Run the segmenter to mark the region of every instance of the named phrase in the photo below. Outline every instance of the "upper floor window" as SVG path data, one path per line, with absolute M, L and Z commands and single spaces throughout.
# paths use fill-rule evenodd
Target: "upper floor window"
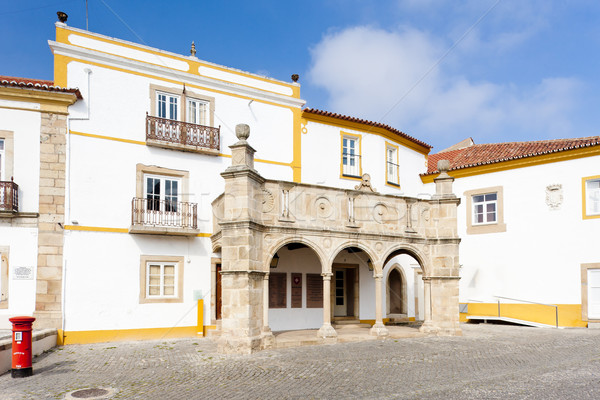
M 179 97 L 171 94 L 160 92 L 156 92 L 157 100 L 157 117 L 173 120 L 179 120 Z
M 467 204 L 466 211 L 466 225 L 467 234 L 480 234 L 505 232 L 507 228 L 504 222 L 503 193 L 503 186 L 490 187 L 472 190 L 464 192 Z
M 594 176 L 590 177 L 583 178 L 583 218 L 600 218 L 600 176 Z
M 473 224 L 482 224 L 493 223 L 497 222 L 497 200 L 498 198 L 497 193 L 490 193 L 486 194 L 476 195 L 472 197 L 473 207 Z
M 187 122 L 200 125 L 208 125 L 208 115 L 209 103 L 206 101 L 191 98 L 187 98 Z
M 360 143 L 360 136 L 346 134 L 342 134 L 342 176 L 361 177 L 361 166 Z
M 180 201 L 180 194 L 181 180 L 177 178 L 164 176 L 152 175 L 145 175 L 145 192 L 147 203 L 148 214 L 151 215 L 153 210 L 154 212 L 175 213 L 178 211 L 178 204 Z
M 386 149 L 386 179 L 387 183 L 394 185 L 399 185 L 399 176 L 398 153 L 398 148 L 390 144 L 387 144 Z

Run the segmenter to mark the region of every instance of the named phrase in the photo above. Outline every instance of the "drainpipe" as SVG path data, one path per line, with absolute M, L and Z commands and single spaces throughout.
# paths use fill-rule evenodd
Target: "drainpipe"
M 90 76 L 92 72 L 90 68 L 85 68 L 84 71 L 87 75 L 87 111 L 85 117 L 72 118 L 68 114 L 67 119 L 66 150 L 66 164 L 65 168 L 66 172 L 66 200 L 65 219 L 64 224 L 67 225 L 72 223 L 71 218 L 71 185 L 70 180 L 71 176 L 70 171 L 70 160 L 71 156 L 70 145 L 70 123 L 75 120 L 82 121 L 90 119 Z M 63 260 L 62 283 L 62 322 L 63 342 L 64 344 L 64 339 L 66 312 L 66 291 L 65 293 L 66 285 L 66 275 L 67 261 L 65 257 L 64 245 L 65 241 L 63 239 Z

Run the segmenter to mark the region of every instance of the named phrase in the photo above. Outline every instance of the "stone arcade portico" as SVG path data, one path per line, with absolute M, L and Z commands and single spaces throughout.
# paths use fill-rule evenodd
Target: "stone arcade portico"
M 425 310 L 422 331 L 442 335 L 460 335 L 458 292 L 459 267 L 456 211 L 460 201 L 452 192 L 452 178 L 446 174 L 448 164 L 441 160 L 439 168 L 442 173 L 436 180 L 436 192 L 430 200 L 379 194 L 371 187 L 367 175 L 355 190 L 351 190 L 264 179 L 254 168 L 254 150 L 247 141 L 250 131 L 248 125 L 238 125 L 235 130 L 239 141 L 232 146 L 232 165 L 221 174 L 225 180 L 225 192 L 212 202 L 214 219 L 213 251 L 221 251 L 222 319 L 218 350 L 225 353 L 249 353 L 272 346 L 273 338 L 268 322 L 270 261 L 280 248 L 291 243 L 300 243 L 312 249 L 320 261 L 323 280 L 323 323 L 317 334 L 334 342 L 337 334 L 331 323 L 332 313 L 330 295 L 333 260 L 345 248 L 358 248 L 367 254 L 372 264 L 375 287 L 375 322 L 370 331 L 372 335 L 385 336 L 389 333 L 383 323 L 382 289 L 383 267 L 393 257 L 400 254 L 409 254 L 418 261 L 423 271 Z

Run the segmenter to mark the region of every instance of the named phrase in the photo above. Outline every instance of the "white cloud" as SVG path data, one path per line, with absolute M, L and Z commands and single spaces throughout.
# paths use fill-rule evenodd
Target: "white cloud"
M 436 63 L 448 46 L 429 34 L 413 29 L 389 31 L 362 25 L 326 35 L 311 51 L 312 63 L 309 73 L 309 82 L 325 89 L 329 96 L 328 110 L 386 123 L 435 145 L 438 149 L 472 135 L 477 142 L 512 140 L 527 140 L 527 136 L 571 136 L 569 114 L 575 106 L 575 95 L 579 88 L 579 81 L 571 78 L 547 78 L 529 87 L 519 87 L 510 83 L 473 82 L 466 76 L 453 74 Z M 524 136 L 519 139 L 511 139 L 506 133 Z M 451 70 L 460 70 L 455 63 Z M 428 76 L 422 77 L 433 67 Z

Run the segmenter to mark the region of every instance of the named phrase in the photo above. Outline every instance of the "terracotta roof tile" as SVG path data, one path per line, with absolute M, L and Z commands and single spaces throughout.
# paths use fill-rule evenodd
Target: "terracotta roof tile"
M 402 137 L 419 145 L 427 148 L 431 149 L 433 146 L 421 141 L 406 134 L 388 125 L 380 123 L 339 114 L 321 110 L 309 108 L 305 108 L 303 111 L 305 113 L 324 116 L 334 118 L 351 122 L 360 123 L 366 125 L 385 129 L 392 133 Z
M 39 90 L 58 92 L 74 93 L 78 99 L 83 99 L 79 89 L 63 88 L 58 86 L 54 86 L 54 81 L 23 78 L 18 77 L 2 76 L 0 74 L 0 86 L 5 87 L 15 87 Z
M 428 156 L 428 169 L 427 173 L 421 175 L 428 175 L 437 173 L 437 161 L 445 159 L 450 161 L 450 171 L 482 165 L 498 163 L 518 159 L 565 151 L 580 148 L 600 145 L 600 136 L 594 136 L 592 137 L 522 142 L 516 142 L 485 144 L 475 144 L 466 148 L 433 154 Z

